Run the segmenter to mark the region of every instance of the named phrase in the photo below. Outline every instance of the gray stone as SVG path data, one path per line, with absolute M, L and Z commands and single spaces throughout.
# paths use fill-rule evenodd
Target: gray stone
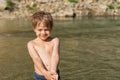
M 3 11 L 7 5 L 6 0 L 0 0 L 0 11 Z

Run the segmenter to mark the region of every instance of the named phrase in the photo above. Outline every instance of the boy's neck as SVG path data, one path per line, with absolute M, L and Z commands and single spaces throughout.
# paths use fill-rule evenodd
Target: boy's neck
M 45 40 L 41 40 L 43 39 L 37 38 L 36 40 L 43 43 L 48 42 L 52 39 L 49 37 Z

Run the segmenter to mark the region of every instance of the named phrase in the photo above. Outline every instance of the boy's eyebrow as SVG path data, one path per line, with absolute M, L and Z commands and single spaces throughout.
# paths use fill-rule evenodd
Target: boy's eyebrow
M 51 29 L 48 27 L 44 26 L 42 27 L 46 27 L 43 29 Z M 41 29 L 43 28 L 39 28 L 37 29 Z

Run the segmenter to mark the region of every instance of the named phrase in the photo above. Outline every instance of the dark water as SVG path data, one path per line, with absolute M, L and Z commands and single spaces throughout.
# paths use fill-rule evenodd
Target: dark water
M 107 18 L 102 17 L 92 18 L 88 18 L 84 17 L 86 18 L 80 18 L 74 19 L 74 20 L 70 18 L 64 19 L 55 19 L 54 24 L 54 28 L 52 34 L 53 36 L 57 36 L 59 37 L 61 42 L 60 55 L 60 66 L 59 66 L 61 73 L 62 80 L 120 80 L 120 18 L 110 17 L 105 17 Z M 32 30 L 32 27 L 29 19 L 20 19 L 8 20 L 4 19 L 4 20 L 0 19 L 0 80 L 32 80 L 33 74 L 33 64 L 30 57 L 29 57 L 26 46 L 27 42 L 32 39 L 35 38 L 35 34 Z

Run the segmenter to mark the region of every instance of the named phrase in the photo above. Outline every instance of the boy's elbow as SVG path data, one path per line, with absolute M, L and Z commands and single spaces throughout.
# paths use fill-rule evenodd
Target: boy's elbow
M 38 56 L 32 55 L 31 56 L 31 57 L 34 63 L 36 62 L 40 62 L 38 61 L 40 60 Z

